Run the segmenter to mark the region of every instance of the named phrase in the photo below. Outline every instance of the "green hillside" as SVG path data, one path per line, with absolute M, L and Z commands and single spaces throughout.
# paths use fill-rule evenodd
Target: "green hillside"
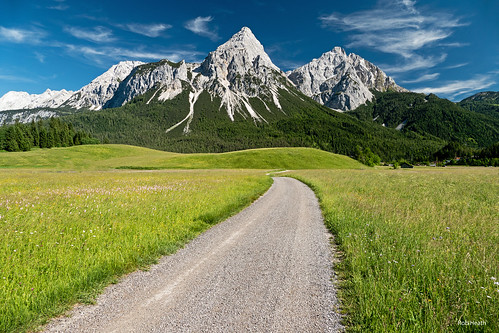
M 384 128 L 369 121 L 360 121 L 352 116 L 334 111 L 319 104 L 295 90 L 279 91 L 282 110 L 277 109 L 272 102 L 250 98 L 249 103 L 266 121 L 256 122 L 237 113 L 231 122 L 224 108 L 220 108 L 220 99 L 203 92 L 194 106 L 195 112 L 187 134 L 183 132 L 186 122 L 169 132 L 166 131 L 185 118 L 189 110 L 188 89 L 172 100 L 161 103 L 153 99 L 154 91 L 150 91 L 121 107 L 97 112 L 80 112 L 66 118 L 78 129 L 87 131 L 104 143 L 127 144 L 180 153 L 216 153 L 258 148 L 283 147 L 312 147 L 335 153 L 351 156 L 355 155 L 356 147 L 369 148 L 385 160 L 405 158 L 411 160 L 426 160 L 435 152 L 445 145 L 444 140 L 428 135 L 422 135 L 412 132 L 401 133 L 393 129 Z
M 27 152 L 11 153 L 4 152 L 0 154 L 0 168 L 28 168 L 70 170 L 102 170 L 119 168 L 142 169 L 263 169 L 267 170 L 282 169 L 356 169 L 363 168 L 362 164 L 348 157 L 310 148 L 278 148 L 258 149 L 215 154 L 183 154 L 166 152 L 139 147 L 120 145 L 88 145 L 63 148 L 39 149 Z
M 468 110 L 486 115 L 494 118 L 499 119 L 499 92 L 481 92 L 462 100 L 459 104 L 462 107 Z
M 455 141 L 472 146 L 485 147 L 499 141 L 499 119 L 464 109 L 455 103 L 438 97 L 434 95 L 428 95 L 413 93 L 401 93 L 390 92 L 386 93 L 377 93 L 375 101 L 348 113 L 360 120 L 370 121 L 379 125 L 383 124 L 387 127 L 394 128 L 402 124 L 401 133 L 413 132 L 425 136 L 433 136 L 448 141 Z

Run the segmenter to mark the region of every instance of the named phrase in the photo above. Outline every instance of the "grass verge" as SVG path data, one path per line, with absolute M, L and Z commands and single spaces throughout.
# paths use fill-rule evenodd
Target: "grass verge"
M 124 171 L 102 172 L 54 172 L 11 170 L 0 170 L 0 258 L 0 332 L 16 332 L 30 330 L 45 322 L 48 318 L 58 315 L 77 302 L 91 302 L 102 288 L 122 275 L 155 262 L 159 256 L 172 253 L 206 229 L 249 204 L 268 189 L 272 180 L 261 172 L 251 171 L 204 171 L 136 172 Z
M 295 171 L 292 176 L 310 185 L 319 197 L 327 226 L 333 233 L 343 258 L 336 268 L 340 276 L 339 291 L 348 329 L 352 332 L 444 332 L 497 332 L 499 328 L 499 202 L 499 174 L 496 168 L 461 168 L 429 169 L 406 170 L 357 170 Z

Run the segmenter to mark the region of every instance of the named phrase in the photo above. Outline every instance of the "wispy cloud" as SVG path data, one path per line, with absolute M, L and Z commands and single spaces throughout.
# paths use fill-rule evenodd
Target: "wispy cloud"
M 120 25 L 118 26 L 122 28 L 129 31 L 149 37 L 153 38 L 158 37 L 162 34 L 161 33 L 167 30 L 172 28 L 172 25 L 166 24 L 142 24 L 130 23 L 132 24 Z
M 192 32 L 201 36 L 206 37 L 214 41 L 219 40 L 220 38 L 217 32 L 216 28 L 210 28 L 208 24 L 214 20 L 212 16 L 203 17 L 199 16 L 192 20 L 187 21 L 184 25 L 184 27 Z
M 338 13 L 323 16 L 319 18 L 324 28 L 332 28 L 350 32 L 351 41 L 346 47 L 365 47 L 386 53 L 400 55 L 407 63 L 405 70 L 419 69 L 420 67 L 408 65 L 415 60 L 421 62 L 423 57 L 417 54 L 419 50 L 437 45 L 444 46 L 441 42 L 451 36 L 455 28 L 467 25 L 448 13 L 434 11 L 427 13 L 422 13 L 417 9 L 415 0 L 381 0 L 373 10 L 360 11 L 345 15 Z M 447 47 L 455 47 L 465 45 L 458 43 L 446 43 Z M 434 57 L 426 60 L 434 59 L 439 59 Z
M 401 81 L 401 83 L 409 84 L 435 80 L 440 76 L 440 73 L 435 73 L 431 74 L 427 74 L 423 75 L 418 78 L 411 80 L 409 80 Z
M 49 9 L 55 10 L 64 11 L 70 8 L 69 5 L 67 5 L 65 0 L 54 0 L 55 3 L 51 6 L 46 7 Z
M 449 95 L 452 98 L 465 94 L 485 89 L 497 83 L 493 80 L 491 76 L 487 75 L 478 75 L 473 78 L 468 80 L 450 81 L 440 86 L 432 87 L 424 87 L 418 88 L 413 90 L 417 92 Z
M 0 25 L 0 41 L 3 40 L 15 43 L 22 43 L 35 44 L 39 43 L 44 36 L 45 36 L 45 32 L 37 29 L 31 29 L 7 28 Z
M 379 66 L 384 70 L 389 73 L 402 73 L 411 71 L 415 70 L 432 68 L 441 63 L 444 62 L 447 57 L 447 54 L 443 54 L 439 57 L 433 56 L 429 56 L 425 57 L 418 55 L 414 54 L 410 59 L 403 59 L 402 63 L 395 65 L 389 65 L 383 64 Z
M 42 54 L 38 52 L 34 52 L 34 54 L 36 58 L 40 63 L 44 63 L 45 61 L 45 57 L 46 59 L 45 55 Z
M 468 65 L 470 63 L 462 63 L 458 64 L 452 65 L 445 67 L 445 69 L 454 69 L 463 67 Z
M 17 82 L 21 82 L 30 83 L 37 82 L 34 80 L 29 78 L 13 75 L 8 75 L 0 74 L 0 80 L 10 81 Z
M 103 64 L 109 60 L 117 61 L 120 60 L 151 60 L 151 61 L 163 59 L 168 59 L 172 61 L 179 61 L 184 59 L 191 61 L 199 56 L 202 53 L 195 51 L 186 49 L 182 50 L 156 50 L 152 51 L 142 46 L 133 49 L 129 49 L 118 47 L 94 47 L 69 44 L 62 45 L 70 54 L 81 56 L 96 62 L 96 63 Z
M 77 38 L 86 40 L 97 43 L 104 43 L 111 42 L 117 40 L 113 37 L 113 33 L 109 28 L 98 26 L 92 29 L 86 29 L 74 27 L 65 27 L 65 31 L 73 36 Z

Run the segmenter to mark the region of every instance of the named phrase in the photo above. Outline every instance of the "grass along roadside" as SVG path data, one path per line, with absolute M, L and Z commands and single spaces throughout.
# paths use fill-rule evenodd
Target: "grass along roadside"
M 16 170 L 0 170 L 0 258 L 0 332 L 26 331 L 34 328 L 48 319 L 66 310 L 74 303 L 92 301 L 96 293 L 119 276 L 155 262 L 159 256 L 173 252 L 213 224 L 227 217 L 250 203 L 269 188 L 272 180 L 262 172 L 252 171 L 166 171 L 144 172 L 130 171 L 96 172 L 92 171 L 59 173 Z
M 326 223 L 335 236 L 342 259 L 335 269 L 340 275 L 339 292 L 349 332 L 439 332 L 443 331 L 464 332 L 497 332 L 499 328 L 499 243 L 499 174 L 496 168 L 461 168 L 429 169 L 406 170 L 358 170 L 296 171 L 290 174 L 310 185 L 319 197 Z M 466 326 L 471 322 L 479 323 L 484 326 Z

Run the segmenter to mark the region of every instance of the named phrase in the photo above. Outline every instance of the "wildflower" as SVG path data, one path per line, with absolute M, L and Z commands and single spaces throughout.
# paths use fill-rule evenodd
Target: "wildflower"
M 491 277 L 492 280 L 496 280 L 496 278 L 495 277 Z
M 491 296 L 487 295 L 486 297 L 490 299 L 493 298 Z
M 497 282 L 494 282 L 494 285 L 499 285 L 499 282 L 495 281 Z

